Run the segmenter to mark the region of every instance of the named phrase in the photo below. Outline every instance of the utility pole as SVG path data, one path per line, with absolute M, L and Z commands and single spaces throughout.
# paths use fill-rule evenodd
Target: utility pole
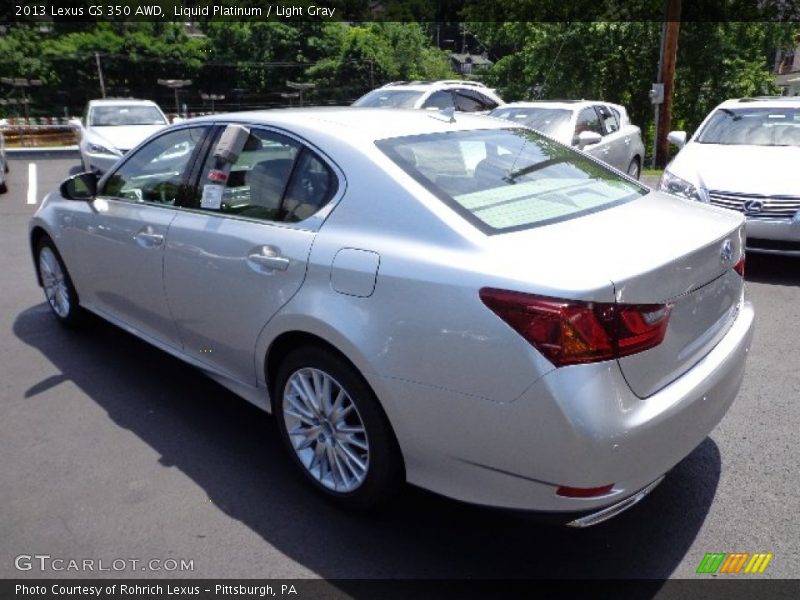
M 671 114 L 678 41 L 680 28 L 681 0 L 666 0 L 666 11 L 665 22 L 662 35 L 662 51 L 660 63 L 659 83 L 663 84 L 663 91 L 664 99 L 659 111 L 656 133 L 656 165 L 663 168 L 666 164 L 669 152 L 667 137 L 671 127 Z
M 98 52 L 94 52 L 98 73 L 100 86 L 101 90 L 101 94 L 102 98 L 106 98 L 106 92 L 100 57 Z

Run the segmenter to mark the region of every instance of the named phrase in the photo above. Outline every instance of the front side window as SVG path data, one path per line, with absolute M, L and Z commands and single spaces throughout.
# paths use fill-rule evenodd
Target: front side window
M 310 150 L 291 138 L 272 131 L 253 128 L 236 162 L 230 166 L 219 165 L 212 152 L 204 167 L 196 196 L 191 208 L 273 222 L 298 222 L 314 214 L 331 199 L 337 188 L 336 178 L 328 166 Z
M 147 202 L 170 205 L 176 204 L 189 190 L 185 179 L 187 168 L 197 145 L 204 137 L 207 127 L 192 127 L 172 131 L 152 140 L 129 157 L 106 181 L 99 194 L 137 202 Z
M 732 109 L 718 108 L 700 132 L 694 141 L 707 144 L 777 146 L 800 146 L 800 109 L 789 107 L 778 107 L 774 108 L 738 108 Z
M 577 138 L 582 132 L 586 131 L 595 132 L 601 135 L 605 135 L 599 118 L 594 108 L 590 107 L 582 109 L 578 115 L 575 130 L 575 142 L 577 142 Z
M 505 129 L 462 131 L 393 138 L 376 142 L 377 146 L 404 170 L 486 234 L 517 230 L 573 218 L 627 201 L 647 193 L 647 189 L 629 181 L 591 160 L 556 142 L 528 129 Z

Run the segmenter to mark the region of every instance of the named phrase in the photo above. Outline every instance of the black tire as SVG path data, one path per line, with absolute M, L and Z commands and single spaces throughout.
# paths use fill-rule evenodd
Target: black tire
M 627 174 L 634 179 L 639 180 L 641 174 L 641 170 L 638 158 L 634 158 L 631 162 L 628 167 Z
M 394 433 L 373 392 L 360 373 L 336 353 L 317 346 L 303 346 L 290 351 L 283 360 L 277 372 L 272 392 L 272 406 L 282 440 L 293 462 L 313 486 L 327 498 L 344 507 L 354 509 L 370 509 L 385 504 L 403 484 L 405 478 L 402 458 Z M 365 475 L 362 482 L 350 491 L 338 491 L 329 487 L 336 484 L 335 470 L 328 459 L 329 471 L 328 485 L 324 485 L 319 478 L 323 470 L 321 465 L 316 475 L 311 472 L 315 469 L 303 462 L 287 430 L 287 419 L 292 420 L 283 410 L 288 406 L 292 410 L 288 394 L 284 393 L 291 378 L 304 373 L 308 374 L 311 370 L 323 373 L 344 391 L 356 409 L 349 412 L 348 419 L 355 418 L 362 424 L 365 434 L 363 440 L 368 447 Z M 359 479 L 353 472 L 344 470 L 344 461 L 340 462 L 338 472 L 352 475 L 353 480 Z M 314 454 L 324 434 L 320 433 L 315 444 L 306 450 Z M 330 445 L 338 444 L 334 437 L 328 437 Z M 339 482 L 343 487 L 346 480 L 339 476 Z
M 0 194 L 4 194 L 7 193 L 8 189 L 5 181 L 4 179 L 1 183 L 0 181 Z
M 53 315 L 64 327 L 75 328 L 80 324 L 82 316 L 82 310 L 79 303 L 79 297 L 64 262 L 50 237 L 42 237 L 36 245 L 36 268 L 45 290 L 45 297 Z M 42 260 L 42 252 L 49 252 L 58 265 L 63 275 L 63 282 L 67 303 L 67 309 L 59 311 L 56 306 L 56 301 L 48 295 L 45 278 L 47 274 L 43 273 Z

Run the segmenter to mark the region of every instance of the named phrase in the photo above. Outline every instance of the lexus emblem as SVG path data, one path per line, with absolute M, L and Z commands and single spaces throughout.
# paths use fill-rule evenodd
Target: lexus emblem
M 726 239 L 722 244 L 720 254 L 720 259 L 723 264 L 731 262 L 733 255 L 733 247 L 732 243 L 730 239 Z
M 757 214 L 763 209 L 764 203 L 759 200 L 746 200 L 743 205 L 744 212 L 747 214 Z

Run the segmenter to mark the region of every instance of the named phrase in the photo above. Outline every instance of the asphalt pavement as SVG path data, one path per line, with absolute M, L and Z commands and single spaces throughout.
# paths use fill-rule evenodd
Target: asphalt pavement
M 316 496 L 290 467 L 273 420 L 193 369 L 97 318 L 79 332 L 66 331 L 53 320 L 36 283 L 27 238 L 28 221 L 42 196 L 78 165 L 76 159 L 12 159 L 9 194 L 0 196 L 0 365 L 0 457 L 0 577 L 125 577 L 282 578 L 646 578 L 693 577 L 706 552 L 769 552 L 775 554 L 762 578 L 792 578 L 800 575 L 800 496 L 798 424 L 800 420 L 800 260 L 750 255 L 747 262 L 749 289 L 757 311 L 757 329 L 742 390 L 723 422 L 646 500 L 618 518 L 588 530 L 576 531 L 542 525 L 527 515 L 464 505 L 409 487 L 390 510 L 368 515 L 344 512 Z M 119 572 L 18 571 L 15 557 L 38 554 L 66 559 L 125 560 L 126 567 Z M 166 571 L 167 560 L 192 561 L 192 570 Z M 29 164 L 35 164 L 36 194 L 30 195 Z M 161 570 L 142 570 L 141 564 L 161 559 Z

